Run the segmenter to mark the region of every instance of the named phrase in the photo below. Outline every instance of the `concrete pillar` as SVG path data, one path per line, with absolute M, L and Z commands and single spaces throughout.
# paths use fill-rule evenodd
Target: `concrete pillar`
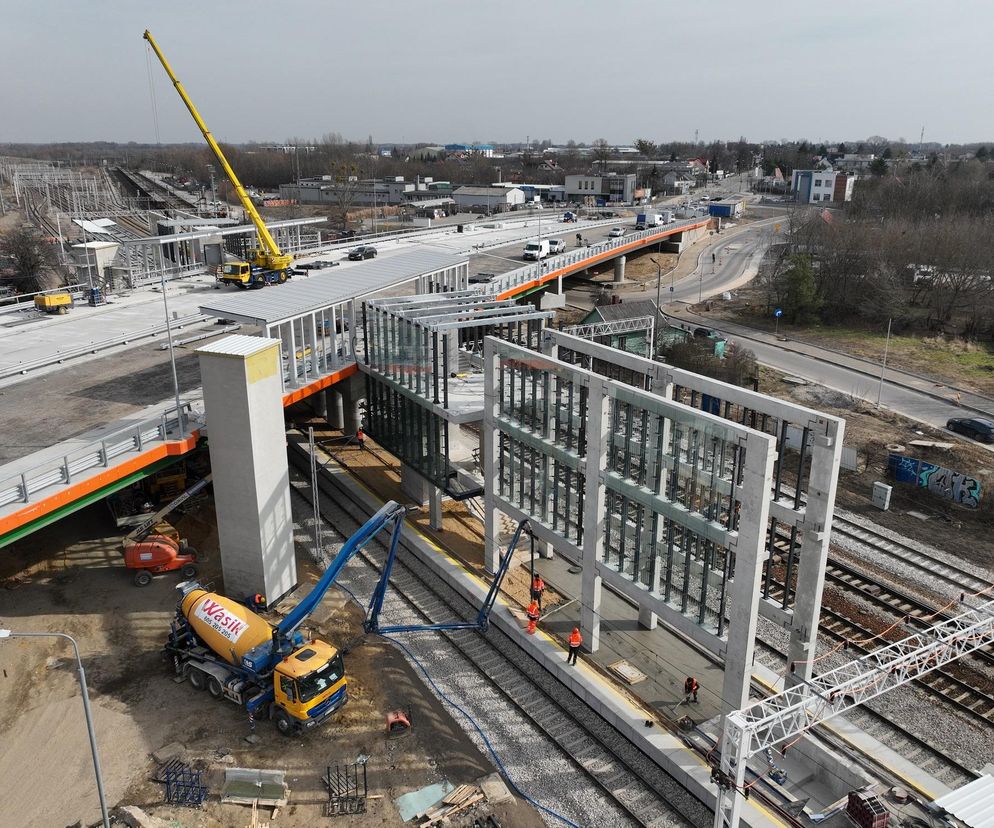
M 365 383 L 361 374 L 355 374 L 348 378 L 345 382 L 341 383 L 341 394 L 343 401 L 343 432 L 347 435 L 354 435 L 363 424 L 362 415 L 362 407 L 365 396 Z
M 788 648 L 788 661 L 794 663 L 794 672 L 788 671 L 785 681 L 787 687 L 809 680 L 812 676 L 824 582 L 824 572 L 828 557 L 830 534 L 840 463 L 845 422 L 833 420 L 814 421 L 809 425 L 813 436 L 811 447 L 810 473 L 804 519 L 801 525 L 802 540 L 797 568 L 797 577 Z
M 332 428 L 341 430 L 344 426 L 344 420 L 343 397 L 340 391 L 334 388 L 329 388 L 324 391 L 326 416 L 328 424 Z
M 606 469 L 609 432 L 609 400 L 606 382 L 599 379 L 588 387 L 588 417 L 586 425 L 587 445 L 583 515 L 583 526 L 580 627 L 584 642 L 584 649 L 594 653 L 599 647 L 600 610 L 601 600 L 601 579 L 598 568 L 603 559 L 605 505 L 605 489 L 602 479 Z
M 551 542 L 540 540 L 537 537 L 535 541 L 537 555 L 544 559 L 552 559 L 554 556 L 554 548 Z
M 288 592 L 297 584 L 294 552 L 285 430 L 282 399 L 280 340 L 233 334 L 198 350 L 207 418 L 211 420 L 209 448 L 225 595 L 241 600 L 261 592 L 271 604 Z
M 450 375 L 459 371 L 459 364 L 458 329 L 445 331 L 443 338 L 443 345 L 447 358 L 447 367 Z
M 745 438 L 745 459 L 741 489 L 741 516 L 735 550 L 734 580 L 728 590 L 728 631 L 724 657 L 724 673 L 722 693 L 722 715 L 743 708 L 748 702 L 755 645 L 762 564 L 765 557 L 765 542 L 769 519 L 770 488 L 775 450 L 775 440 L 767 435 L 756 433 Z
M 430 486 L 429 495 L 429 525 L 431 529 L 438 531 L 442 529 L 443 522 L 442 509 L 442 492 L 438 487 Z
M 326 396 L 324 392 L 318 392 L 311 395 L 309 399 L 310 404 L 316 417 L 327 420 L 327 415 Z
M 623 283 L 625 280 L 625 272 L 626 256 L 619 256 L 614 261 L 614 283 Z
M 407 464 L 401 463 L 400 470 L 400 488 L 403 494 L 419 506 L 424 506 L 429 500 L 431 486 L 426 479 Z
M 497 383 L 498 362 L 493 353 L 492 342 L 488 337 L 484 343 L 484 401 L 483 412 L 484 420 L 480 446 L 485 480 L 492 483 L 484 487 L 484 550 L 483 561 L 486 572 L 493 574 L 498 568 L 501 551 L 496 540 L 499 529 L 499 516 L 495 504 L 494 490 L 496 483 L 497 466 L 496 457 L 498 446 L 498 434 L 495 422 L 495 416 L 499 410 L 500 401 L 497 395 Z

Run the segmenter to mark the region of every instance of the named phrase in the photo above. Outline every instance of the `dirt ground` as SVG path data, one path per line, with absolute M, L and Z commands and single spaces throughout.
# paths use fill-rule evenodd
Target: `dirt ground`
M 249 807 L 219 804 L 216 795 L 225 765 L 285 770 L 291 794 L 273 825 L 298 828 L 320 824 L 327 795 L 320 779 L 328 764 L 348 764 L 367 754 L 370 795 L 368 814 L 348 820 L 354 825 L 401 826 L 394 797 L 445 778 L 455 785 L 475 781 L 495 770 L 397 652 L 379 640 L 361 639 L 361 612 L 332 589 L 311 629 L 334 645 L 362 641 L 346 657 L 351 701 L 330 723 L 305 736 L 282 737 L 269 722 L 257 723 L 257 744 L 244 741 L 251 732 L 243 709 L 196 692 L 188 683 L 175 684 L 170 666 L 160 655 L 175 603 L 176 574 L 161 575 L 146 589 L 134 587 L 118 552 L 120 536 L 100 502 L 3 550 L 0 560 L 0 626 L 22 631 L 59 631 L 73 635 L 79 643 L 89 685 L 108 803 L 136 805 L 181 827 L 242 828 L 250 823 Z M 0 733 L 1 825 L 45 828 L 98 821 L 99 814 L 71 651 L 58 640 L 21 638 L 0 642 Z M 213 795 L 202 810 L 164 806 L 164 786 L 150 780 L 156 764 L 150 754 L 178 742 L 181 758 L 206 772 Z M 221 587 L 212 507 L 206 498 L 200 508 L 176 521 L 181 533 L 210 558 L 202 568 L 202 577 Z M 543 822 L 531 808 L 516 800 L 493 808 L 505 825 L 539 826 Z M 415 729 L 410 737 L 394 741 L 385 739 L 386 712 L 410 707 Z M 311 583 L 318 573 L 309 560 L 297 555 L 301 584 Z
M 981 446 L 907 419 L 891 411 L 881 410 L 843 394 L 813 385 L 793 386 L 782 382 L 782 373 L 762 368 L 760 391 L 824 411 L 846 419 L 844 443 L 857 449 L 862 460 L 858 471 L 841 470 L 836 500 L 837 507 L 865 516 L 882 525 L 954 555 L 960 555 L 979 565 L 994 568 L 994 546 L 989 541 L 994 522 L 994 455 Z M 936 497 L 925 490 L 892 481 L 886 471 L 890 445 L 902 445 L 909 455 L 953 469 L 968 472 L 981 481 L 985 496 L 979 509 L 970 509 Z M 893 489 L 890 510 L 884 513 L 872 505 L 872 486 L 875 481 L 891 482 Z M 912 440 L 928 440 L 953 444 L 949 449 L 909 446 Z M 909 512 L 925 515 L 927 520 L 912 516 Z

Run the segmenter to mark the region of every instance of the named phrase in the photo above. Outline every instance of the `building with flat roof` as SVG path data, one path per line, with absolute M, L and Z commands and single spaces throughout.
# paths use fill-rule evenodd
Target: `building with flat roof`
M 791 191 L 798 203 L 823 203 L 828 202 L 841 203 L 851 201 L 857 175 L 841 172 L 829 168 L 814 170 L 794 170 L 791 182 Z
M 451 195 L 451 184 L 447 182 L 434 182 L 430 177 L 411 182 L 399 176 L 385 179 L 353 179 L 342 181 L 328 175 L 301 179 L 296 183 L 280 185 L 280 200 L 292 200 L 302 204 L 320 204 L 339 205 L 346 200 L 350 206 L 389 206 L 421 201 L 427 198 L 439 198 Z
M 486 157 L 494 157 L 495 146 L 487 144 L 470 144 L 452 143 L 444 146 L 446 152 L 454 153 L 458 152 L 476 154 Z
M 603 175 L 566 175 L 565 181 L 566 200 L 581 202 L 591 196 L 596 203 L 604 204 L 614 202 L 627 203 L 633 203 L 636 198 L 636 175 L 632 173 L 627 174 L 610 173 Z
M 453 191 L 452 197 L 459 211 L 504 212 L 525 203 L 525 195 L 522 189 L 515 187 L 507 187 L 463 186 Z

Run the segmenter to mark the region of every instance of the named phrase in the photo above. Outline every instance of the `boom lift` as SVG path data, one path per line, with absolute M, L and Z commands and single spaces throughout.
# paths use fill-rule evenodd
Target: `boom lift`
M 237 601 L 208 591 L 193 581 L 180 584 L 181 597 L 164 651 L 172 657 L 177 676 L 188 678 L 193 687 L 207 690 L 216 698 L 226 698 L 247 708 L 251 719 L 267 716 L 275 721 L 280 732 L 286 735 L 318 725 L 347 702 L 347 686 L 341 652 L 321 640 L 305 640 L 299 628 L 308 619 L 351 558 L 386 526 L 393 524 L 388 554 L 395 555 L 406 510 L 404 506 L 390 500 L 349 538 L 312 590 L 276 627 Z
M 153 575 L 180 569 L 185 579 L 196 577 L 197 552 L 179 537 L 178 531 L 163 518 L 205 488 L 212 481 L 212 475 L 208 474 L 137 526 L 123 539 L 122 544 L 126 568 L 135 570 L 134 583 L 139 586 L 147 586 L 151 581 Z
M 243 208 L 255 227 L 260 247 L 252 252 L 251 262 L 238 262 L 223 264 L 220 281 L 233 284 L 242 289 L 250 287 L 256 288 L 275 283 L 284 283 L 291 275 L 290 268 L 294 260 L 293 256 L 282 252 L 266 226 L 243 186 L 182 85 L 173 72 L 165 57 L 150 32 L 146 30 L 143 35 L 154 51 L 177 92 L 189 111 L 213 153 L 233 186 Z

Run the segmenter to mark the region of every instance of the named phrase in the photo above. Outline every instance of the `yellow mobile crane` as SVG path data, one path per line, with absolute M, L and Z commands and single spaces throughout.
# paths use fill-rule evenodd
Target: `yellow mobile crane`
M 260 247 L 252 252 L 252 262 L 238 262 L 223 264 L 221 281 L 233 284 L 242 289 L 250 287 L 262 287 L 267 284 L 284 283 L 291 275 L 290 270 L 294 256 L 282 252 L 263 221 L 240 181 L 176 76 L 150 32 L 146 30 L 142 37 L 148 41 L 219 163 L 230 181 L 245 211 L 249 215 L 256 230 Z

